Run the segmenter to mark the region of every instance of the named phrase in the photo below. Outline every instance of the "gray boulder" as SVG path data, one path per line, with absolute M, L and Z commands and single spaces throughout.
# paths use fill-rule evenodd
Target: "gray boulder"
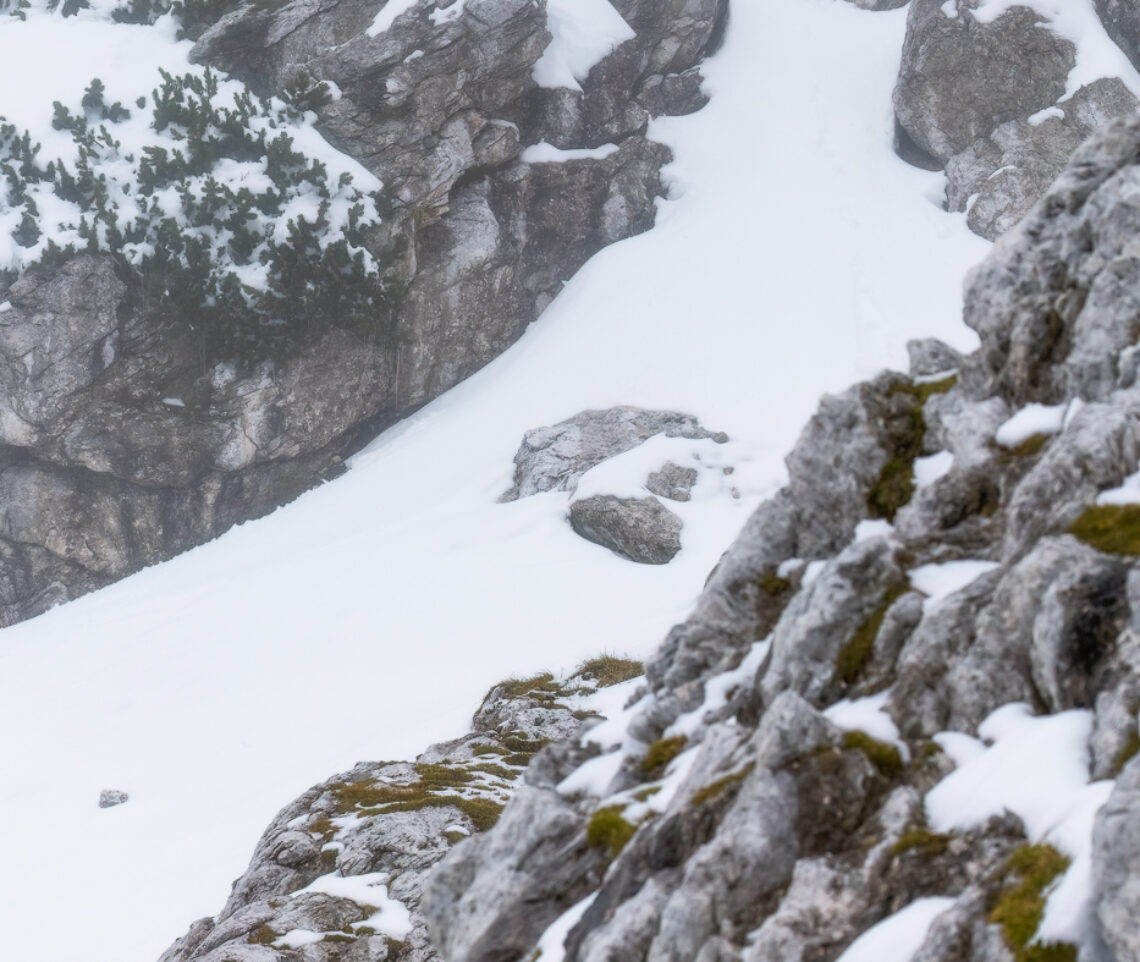
M 1065 92 L 1067 75 L 1075 64 L 1075 45 L 1052 32 L 1037 13 L 1025 6 L 1013 6 L 992 22 L 978 21 L 974 15 L 982 0 L 958 0 L 953 16 L 944 0 L 913 0 L 909 12 L 900 71 L 893 98 L 897 120 L 913 144 L 942 165 L 1007 120 L 1023 119 L 1055 103 Z
M 698 478 L 698 471 L 692 467 L 683 467 L 672 462 L 667 462 L 657 471 L 650 473 L 646 482 L 646 488 L 653 494 L 671 500 L 684 502 L 690 499 L 692 489 Z
M 667 564 L 681 549 L 680 534 L 683 522 L 655 498 L 623 498 L 607 495 L 598 495 L 571 503 L 569 515 L 570 525 L 577 534 L 589 541 L 607 548 L 629 560 L 645 564 Z
M 616 407 L 602 410 L 587 410 L 554 425 L 534 429 L 527 432 L 515 456 L 514 483 L 500 500 L 508 501 L 551 490 L 573 491 L 579 478 L 587 471 L 610 458 L 630 450 L 652 437 L 659 435 L 697 440 L 710 439 L 718 443 L 727 442 L 727 435 L 707 430 L 693 416 L 671 411 L 651 411 L 633 407 Z

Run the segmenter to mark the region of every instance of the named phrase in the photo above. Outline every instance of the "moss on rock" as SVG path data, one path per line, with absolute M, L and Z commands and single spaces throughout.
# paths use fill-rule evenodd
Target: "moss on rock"
M 1140 555 L 1140 505 L 1136 504 L 1120 505 L 1095 505 L 1088 508 L 1068 529 L 1071 534 L 1098 550 L 1109 554 L 1122 555 Z

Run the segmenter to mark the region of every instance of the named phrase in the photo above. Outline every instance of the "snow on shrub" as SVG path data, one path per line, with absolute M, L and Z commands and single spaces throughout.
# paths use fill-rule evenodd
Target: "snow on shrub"
M 131 271 L 145 291 L 174 309 L 192 311 L 191 323 L 213 327 L 213 345 L 235 354 L 297 336 L 317 324 L 337 323 L 373 334 L 385 330 L 391 307 L 380 276 L 384 267 L 365 245 L 368 231 L 380 223 L 381 184 L 357 166 L 371 191 L 357 186 L 348 160 L 322 142 L 301 110 L 279 99 L 254 98 L 244 86 L 207 71 L 176 76 L 162 71 L 161 85 L 129 106 L 107 102 L 103 83 L 93 80 L 75 111 L 57 102 L 51 127 L 69 136 L 70 150 L 48 158 L 29 134 L 0 119 L 0 290 L 29 269 L 52 266 L 81 252 L 112 254 Z

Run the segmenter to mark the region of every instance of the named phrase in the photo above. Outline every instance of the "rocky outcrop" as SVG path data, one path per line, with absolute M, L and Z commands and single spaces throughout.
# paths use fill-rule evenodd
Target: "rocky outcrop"
M 701 107 L 698 63 L 718 43 L 728 17 L 726 0 L 617 4 L 637 35 L 621 45 L 572 90 L 539 87 L 532 75 L 550 40 L 544 4 L 523 0 L 475 0 L 441 5 L 421 0 L 383 29 L 371 29 L 386 5 L 377 0 L 296 0 L 282 5 L 245 4 L 202 29 L 193 57 L 242 78 L 257 92 L 283 94 L 316 111 L 325 136 L 384 180 L 387 209 L 369 243 L 385 269 L 382 283 L 393 312 L 380 330 L 312 325 L 283 347 L 256 353 L 208 338 L 200 316 L 109 256 L 80 256 L 53 271 L 29 274 L 0 295 L 0 622 L 9 624 L 213 537 L 235 523 L 265 513 L 331 474 L 363 440 L 468 376 L 512 344 L 583 262 L 603 246 L 651 227 L 667 150 L 644 137 L 650 115 Z M 604 148 L 581 156 L 563 156 L 558 148 Z
M 910 8 L 900 70 L 893 98 L 898 126 L 897 149 L 903 158 L 920 166 L 947 171 L 946 206 L 949 211 L 966 212 L 970 229 L 991 241 L 1014 226 L 1040 199 L 1080 144 L 1094 131 L 1114 119 L 1134 113 L 1139 103 L 1120 77 L 1107 76 L 1085 85 L 1068 97 L 1068 77 L 1077 60 L 1073 42 L 1057 33 L 1039 9 L 1027 4 L 988 9 L 980 0 L 914 0 Z M 1098 3 L 1105 29 L 1120 42 L 1134 16 L 1127 4 Z
M 471 733 L 457 740 L 432 746 L 414 762 L 363 763 L 307 791 L 278 814 L 259 842 L 248 870 L 235 882 L 227 903 L 216 917 L 199 920 L 162 956 L 162 962 L 220 962 L 224 959 L 269 962 L 432 962 L 440 958 L 427 936 L 419 906 L 424 883 L 433 866 L 452 848 L 495 823 L 537 750 L 572 736 L 591 715 L 583 709 L 602 684 L 612 684 L 640 673 L 636 663 L 599 658 L 570 678 L 559 681 L 548 675 L 507 681 L 492 688 L 474 717 Z M 535 765 L 525 777 L 541 782 L 541 765 Z
M 574 531 L 587 540 L 607 548 L 626 559 L 643 564 L 667 564 L 680 550 L 681 519 L 662 505 L 656 498 L 621 498 L 610 495 L 599 495 L 572 502 L 568 519 Z
M 913 0 L 910 9 L 899 77 L 894 96 L 896 118 L 915 145 L 942 164 L 1006 121 L 1025 118 L 1053 104 L 1065 93 L 1067 76 L 1075 63 L 1075 45 L 1044 28 L 1043 18 L 1028 6 L 1012 6 L 994 20 L 974 17 L 983 0 L 959 0 L 953 5 L 940 0 Z
M 1032 207 L 1062 171 L 1075 151 L 1092 132 L 1114 119 L 1134 113 L 1140 103 L 1118 78 L 1105 78 L 1080 88 L 1075 95 L 1052 109 L 1051 115 L 1031 120 L 1010 120 L 950 159 L 946 166 L 947 187 L 946 202 L 948 211 L 966 211 L 969 226 L 975 233 L 992 240 L 1015 225 Z
M 627 406 L 600 410 L 587 410 L 554 425 L 537 428 L 527 432 L 514 458 L 515 467 L 512 487 L 501 497 L 504 502 L 551 490 L 573 491 L 582 475 L 602 462 L 633 449 L 650 438 L 659 435 L 725 443 L 728 435 L 704 428 L 695 417 L 678 412 L 646 410 Z

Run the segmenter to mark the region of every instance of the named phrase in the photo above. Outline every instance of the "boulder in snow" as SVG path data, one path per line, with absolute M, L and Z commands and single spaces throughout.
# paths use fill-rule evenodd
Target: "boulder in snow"
M 1006 121 L 1027 118 L 1057 101 L 1065 93 L 1067 76 L 1077 60 L 1074 44 L 1051 31 L 1038 13 L 1024 6 L 1014 6 L 992 21 L 974 15 L 983 0 L 957 0 L 957 5 L 940 0 L 913 0 L 909 13 L 900 71 L 894 94 L 894 107 L 900 126 L 918 148 L 942 164 Z
M 629 499 L 608 495 L 600 495 L 573 502 L 570 511 L 570 523 L 575 532 L 587 540 L 608 548 L 628 560 L 646 564 L 665 564 L 672 560 L 680 549 L 681 520 L 655 498 Z

